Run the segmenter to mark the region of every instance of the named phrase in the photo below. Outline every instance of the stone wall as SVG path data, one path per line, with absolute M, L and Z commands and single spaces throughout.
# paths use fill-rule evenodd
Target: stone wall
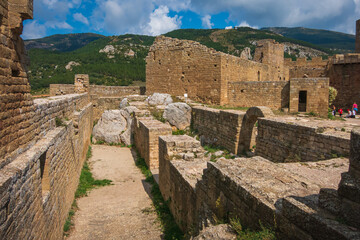
M 282 81 L 268 82 L 262 81 L 264 82 L 228 82 L 228 105 L 238 107 L 242 107 L 257 106 L 257 105 L 269 107 L 275 109 L 288 108 L 289 102 L 289 94 L 290 92 L 289 81 Z
M 354 102 L 357 102 L 359 105 L 360 99 L 360 54 L 347 54 L 345 55 L 336 55 L 333 60 L 331 67 L 329 70 L 330 86 L 331 86 L 338 90 L 338 94 L 333 104 L 338 108 L 351 109 Z
M 146 85 L 147 95 L 157 92 L 162 93 L 167 93 L 176 96 L 183 96 L 186 92 L 191 99 L 219 104 L 221 101 L 221 57 L 222 53 L 216 51 L 208 48 L 196 42 L 162 37 L 158 37 L 152 46 L 146 59 L 146 77 L 147 75 Z
M 146 163 L 150 170 L 157 169 L 159 168 L 159 136 L 172 135 L 172 130 L 170 126 L 152 118 L 153 117 L 137 117 L 135 120 L 133 130 L 134 138 L 134 142 L 141 157 L 144 158 Z
M 270 61 L 266 63 L 261 63 L 243 59 L 210 49 L 196 42 L 162 37 L 158 37 L 152 46 L 146 59 L 147 63 L 146 71 L 147 79 L 147 94 L 151 94 L 155 92 L 166 93 L 177 96 L 183 96 L 186 92 L 191 99 L 203 102 L 223 105 L 228 103 L 227 90 L 227 82 L 256 81 L 281 81 L 289 78 L 288 69 L 283 66 L 279 67 L 281 60 L 276 62 L 277 65 L 270 65 L 275 63 Z M 283 54 L 282 59 L 283 64 Z
M 72 84 L 50 84 L 50 96 L 64 95 L 69 94 L 74 94 L 75 92 L 74 85 Z
M 199 179 L 201 179 L 203 169 L 206 167 L 206 161 L 202 157 L 204 156 L 203 151 L 200 146 L 200 142 L 188 136 L 184 135 L 185 136 L 161 136 L 159 139 L 159 185 L 162 195 L 166 201 L 169 200 L 169 207 L 173 215 L 175 220 L 183 232 L 190 232 L 195 233 L 198 229 L 199 218 L 198 211 L 198 202 L 196 192 L 196 184 Z
M 356 46 L 355 51 L 356 53 L 360 53 L 360 19 L 356 21 Z
M 34 145 L 0 170 L 0 211 L 1 215 L 0 226 L 0 239 L 63 239 L 63 226 L 74 198 L 74 194 L 77 187 L 80 173 L 90 141 L 92 122 L 91 118 L 92 108 L 91 103 L 83 106 L 80 102 L 75 109 L 75 103 L 82 97 L 77 95 L 70 99 L 49 101 L 35 104 L 40 124 L 35 127 L 41 136 Z M 55 116 L 62 117 L 69 117 L 69 122 L 63 118 L 64 126 L 56 126 L 53 119 Z M 61 106 L 68 103 L 67 107 Z
M 310 127 L 298 124 L 288 123 L 282 120 L 274 119 L 258 119 L 258 133 L 256 141 L 256 154 L 275 162 L 299 162 L 316 161 L 333 158 L 339 156 L 348 156 L 350 151 L 350 138 L 340 136 L 335 133 L 320 133 L 324 130 L 314 127 Z
M 290 112 L 300 112 L 299 105 L 299 97 L 300 91 L 306 91 L 306 112 L 312 112 L 318 114 L 323 117 L 327 117 L 328 113 L 329 101 L 329 78 L 303 78 L 301 79 L 290 79 L 290 85 L 289 108 Z
M 245 115 L 245 112 L 230 110 L 220 110 L 202 107 L 192 107 L 192 125 L 193 129 L 197 130 L 200 137 L 202 143 L 208 144 L 212 144 L 223 147 L 227 149 L 231 152 L 236 154 L 238 152 L 240 133 L 242 122 Z
M 27 60 L 24 53 L 25 51 L 22 39 L 20 37 L 23 25 L 21 21 L 32 18 L 33 3 L 32 0 L 0 0 L 0 85 L 0 156 L 1 162 L 10 162 L 28 147 L 28 144 L 34 137 L 31 124 L 34 109 L 25 67 Z
M 323 77 L 327 76 L 327 70 L 329 62 L 329 60 L 323 60 L 322 57 L 315 57 L 311 59 L 313 60 L 308 60 L 305 58 L 299 58 L 295 61 L 293 61 L 289 58 L 285 59 L 285 64 L 289 69 L 290 73 L 290 79 L 293 78 L 304 78 L 305 76 L 311 78 L 316 78 Z
M 285 80 L 289 80 L 288 70 L 284 63 L 284 44 L 278 43 L 272 39 L 265 39 L 257 41 L 257 47 L 255 50 L 254 61 L 266 64 L 273 67 L 272 71 L 274 71 L 269 80 L 267 81 Z
M 143 87 L 131 86 L 108 86 L 94 85 L 90 85 L 90 94 L 93 99 L 93 95 L 95 95 L 98 97 L 117 97 L 129 95 L 133 95 L 138 94 L 136 95 L 141 95 L 145 94 L 145 91 Z

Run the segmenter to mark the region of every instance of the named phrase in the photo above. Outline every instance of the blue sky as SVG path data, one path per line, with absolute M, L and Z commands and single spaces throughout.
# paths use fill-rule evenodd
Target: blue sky
M 54 34 L 92 32 L 107 35 L 118 35 L 128 33 L 151 35 L 156 36 L 179 28 L 222 28 L 238 26 L 248 26 L 256 28 L 280 26 L 285 27 L 304 27 L 325 29 L 354 34 L 355 30 L 355 20 L 360 18 L 360 0 L 239 0 L 129 0 L 34 0 L 34 20 L 25 20 L 23 38 L 28 39 L 40 38 Z

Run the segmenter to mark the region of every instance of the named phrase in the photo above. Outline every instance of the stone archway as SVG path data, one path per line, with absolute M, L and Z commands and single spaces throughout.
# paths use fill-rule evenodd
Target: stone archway
M 254 126 L 258 119 L 258 118 L 275 116 L 274 115 L 271 109 L 267 107 L 262 106 L 258 106 L 256 107 L 252 107 L 248 109 L 243 119 L 240 132 L 239 142 L 238 149 L 237 153 L 241 153 L 250 149 L 251 142 L 253 131 Z

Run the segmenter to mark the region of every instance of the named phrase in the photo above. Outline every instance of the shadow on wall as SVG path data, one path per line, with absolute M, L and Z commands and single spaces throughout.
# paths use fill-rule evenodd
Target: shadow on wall
M 238 153 L 249 150 L 251 145 L 251 142 L 253 131 L 254 126 L 258 119 L 258 118 L 275 116 L 274 115 L 271 109 L 267 107 L 260 106 L 258 107 L 252 107 L 248 109 L 244 117 L 241 127 L 239 141 L 238 149 Z

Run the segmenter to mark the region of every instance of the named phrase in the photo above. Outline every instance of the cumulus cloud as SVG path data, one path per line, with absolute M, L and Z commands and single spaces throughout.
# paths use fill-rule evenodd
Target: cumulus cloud
M 74 28 L 66 22 L 49 21 L 44 24 L 44 25 L 49 28 L 58 29 L 66 29 L 71 30 Z
M 214 25 L 211 21 L 211 17 L 210 15 L 206 15 L 201 19 L 202 21 L 202 25 L 204 28 L 211 29 Z
M 258 29 L 260 27 L 256 26 L 253 26 L 249 25 L 246 21 L 242 21 L 238 26 L 239 27 L 249 27 L 254 29 Z
M 160 6 L 159 8 L 155 9 L 155 10 L 150 16 L 150 20 L 144 33 L 147 33 L 153 36 L 155 36 L 180 28 L 181 24 L 181 18 L 176 15 L 176 16 L 172 17 L 168 16 L 169 12 L 169 10 L 167 6 Z
M 275 1 L 265 0 L 254 0 L 250 1 L 246 0 L 224 0 L 220 2 L 216 0 L 192 0 L 191 5 L 192 10 L 202 15 L 209 14 L 211 15 L 223 12 L 229 12 L 229 20 L 239 23 L 246 18 L 246 21 L 262 27 L 273 26 L 281 26 L 294 27 L 299 26 L 330 29 L 341 23 L 348 26 L 347 19 L 349 16 L 354 19 L 356 18 L 357 7 L 360 0 L 323 0 L 314 2 L 313 0 L 292 1 L 286 0 L 279 0 Z M 354 22 L 350 25 L 354 26 Z
M 231 26 L 226 26 L 225 28 L 226 30 L 233 29 L 233 27 Z
M 89 21 L 88 20 L 83 14 L 79 13 L 75 13 L 74 15 L 73 13 L 73 18 L 77 21 L 82 23 L 86 25 L 89 25 Z
M 44 25 L 40 24 L 36 21 L 33 21 L 25 23 L 24 30 L 22 36 L 25 39 L 36 39 L 41 38 L 46 36 L 46 28 Z

